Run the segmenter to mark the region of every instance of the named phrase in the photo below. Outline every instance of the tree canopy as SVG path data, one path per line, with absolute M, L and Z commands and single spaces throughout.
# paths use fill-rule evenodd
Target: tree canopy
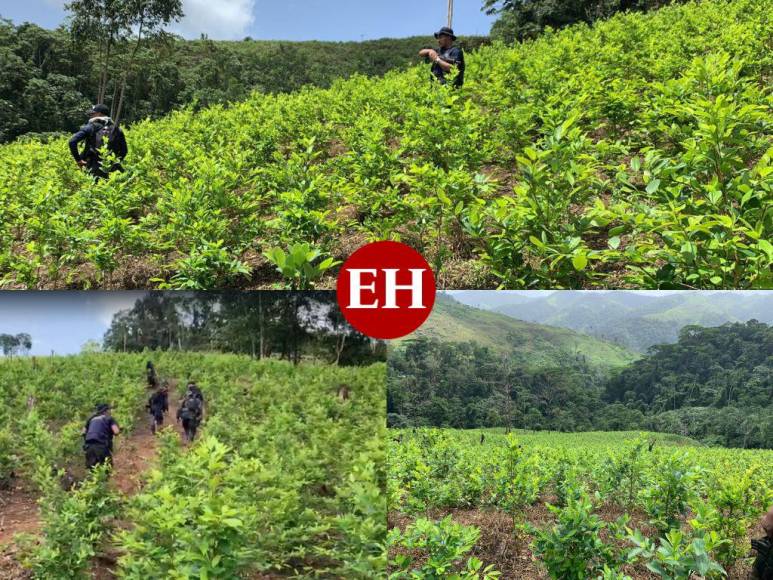
M 618 12 L 635 11 L 644 12 L 668 4 L 675 0 L 575 0 L 571 2 L 557 2 L 553 0 L 483 0 L 483 10 L 490 14 L 498 14 L 499 18 L 492 27 L 491 37 L 509 42 L 537 36 L 547 27 L 556 29 L 582 22 L 590 24 L 598 20 L 607 18 Z
M 646 429 L 680 434 L 712 444 L 753 448 L 773 448 L 773 327 L 755 320 L 709 328 L 685 326 L 676 344 L 654 345 L 644 357 L 619 370 L 593 371 L 580 360 L 556 360 L 552 366 L 537 370 L 526 370 L 506 356 L 474 342 L 452 343 L 430 339 L 410 340 L 389 354 L 388 415 L 391 426 L 430 426 L 465 428 L 494 427 L 568 431 Z
M 136 352 L 147 350 L 214 351 L 248 354 L 256 358 L 277 357 L 298 363 L 305 355 L 345 365 L 359 365 L 385 360 L 385 344 L 372 340 L 357 332 L 342 319 L 334 294 L 327 292 L 235 292 L 214 294 L 205 292 L 175 293 L 152 292 L 136 302 L 133 308 L 116 313 L 103 341 L 105 351 Z

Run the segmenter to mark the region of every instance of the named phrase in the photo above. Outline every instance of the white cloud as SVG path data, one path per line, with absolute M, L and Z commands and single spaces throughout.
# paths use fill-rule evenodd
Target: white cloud
M 203 33 L 216 40 L 236 40 L 244 38 L 248 29 L 254 21 L 254 10 L 255 0 L 183 0 L 183 6 L 184 18 L 170 28 L 171 31 L 187 38 L 198 38 Z

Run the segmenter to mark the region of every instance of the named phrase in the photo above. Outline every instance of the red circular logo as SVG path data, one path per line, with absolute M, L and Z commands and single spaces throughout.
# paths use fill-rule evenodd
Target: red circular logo
M 367 336 L 380 339 L 393 339 L 408 335 L 424 323 L 429 316 L 434 305 L 436 288 L 434 274 L 425 259 L 417 252 L 405 244 L 389 241 L 370 243 L 354 252 L 341 268 L 337 284 L 337 295 L 339 306 L 344 316 L 353 327 Z

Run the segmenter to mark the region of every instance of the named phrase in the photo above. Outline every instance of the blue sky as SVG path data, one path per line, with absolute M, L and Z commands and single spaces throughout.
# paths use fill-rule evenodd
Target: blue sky
M 52 350 L 57 354 L 74 354 L 80 352 L 82 345 L 89 340 L 101 340 L 111 321 L 114 314 L 120 310 L 130 308 L 138 298 L 143 296 L 144 292 L 29 292 L 8 291 L 0 293 L 0 334 L 15 334 L 26 332 L 32 336 L 33 346 L 31 354 L 38 355 L 50 355 Z
M 429 34 L 446 23 L 447 0 L 393 0 L 380 2 L 359 0 L 183 0 L 185 19 L 173 27 L 175 32 L 189 38 L 198 38 L 202 32 L 214 39 L 241 39 L 247 36 L 257 39 L 302 40 L 356 40 Z M 65 17 L 64 5 L 67 0 L 3 0 L 0 6 L 0 15 L 17 23 L 28 21 L 50 28 L 62 23 Z M 454 28 L 458 35 L 487 35 L 494 19 L 481 12 L 482 0 L 455 0 Z

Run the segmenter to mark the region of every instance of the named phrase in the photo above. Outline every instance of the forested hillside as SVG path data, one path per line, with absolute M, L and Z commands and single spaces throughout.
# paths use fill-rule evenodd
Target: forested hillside
M 753 320 L 744 324 L 727 324 L 716 328 L 686 327 L 681 331 L 678 344 L 654 346 L 646 356 L 624 369 L 607 383 L 605 399 L 642 413 L 645 424 L 654 429 L 682 434 L 714 442 L 744 447 L 773 446 L 773 327 Z
M 644 357 L 621 368 L 590 368 L 585 361 L 554 355 L 550 362 L 531 366 L 500 351 L 472 340 L 466 342 L 421 338 L 405 342 L 389 354 L 388 415 L 391 426 L 425 425 L 464 428 L 507 426 L 526 429 L 570 431 L 643 429 L 680 434 L 710 443 L 736 447 L 773 448 L 773 327 L 754 321 L 742 324 L 728 324 L 715 328 L 685 327 L 677 344 L 654 346 Z
M 125 56 L 115 60 L 108 72 L 114 83 L 120 82 L 126 71 L 129 90 L 123 108 L 122 119 L 128 124 L 146 118 L 161 118 L 176 109 L 187 107 L 197 110 L 215 104 L 235 102 L 248 98 L 251 92 L 276 93 L 292 92 L 306 85 L 329 87 L 334 80 L 358 74 L 379 76 L 393 69 L 404 69 L 418 61 L 416 54 L 421 47 L 435 42 L 430 36 L 357 42 L 289 42 L 245 40 L 237 42 L 204 39 L 188 41 L 168 34 L 162 34 L 142 44 L 132 67 L 128 70 Z M 67 28 L 47 30 L 30 23 L 16 25 L 3 19 L 0 10 L 0 143 L 12 140 L 20 135 L 73 132 L 84 122 L 86 112 L 97 98 L 101 70 L 95 41 L 74 39 Z M 470 48 L 479 46 L 486 39 L 474 37 L 463 40 L 464 45 Z M 104 101 L 110 106 L 116 95 L 115 88 L 111 83 Z M 128 52 L 132 47 L 126 43 L 115 48 L 119 52 Z
M 608 369 L 622 366 L 634 360 L 637 356 L 625 348 L 572 330 L 519 321 L 503 315 L 463 305 L 444 295 L 438 295 L 433 311 L 428 320 L 410 336 L 402 340 L 409 341 L 419 338 L 435 339 L 444 342 L 475 342 L 503 355 L 516 364 L 525 368 L 540 369 L 551 366 L 558 360 L 568 364 L 583 364 L 591 368 Z
M 728 322 L 743 322 L 754 319 L 773 325 L 773 294 L 762 292 L 740 296 L 733 293 L 709 294 L 694 292 L 683 292 L 662 296 L 657 296 L 625 292 L 611 292 L 603 296 L 603 314 L 599 313 L 599 296 L 589 293 L 577 293 L 559 296 L 554 294 L 534 299 L 524 299 L 517 295 L 512 302 L 496 305 L 493 310 L 517 319 L 571 329 L 624 346 L 637 352 L 645 352 L 651 345 L 677 342 L 682 327 L 692 324 L 704 326 L 718 326 Z M 500 301 L 507 302 L 503 296 Z
M 442 342 L 438 340 L 419 338 L 392 350 L 388 358 L 388 419 L 390 427 L 429 426 L 467 428 L 509 426 L 526 429 L 570 431 L 588 431 L 600 425 L 598 412 L 602 404 L 604 374 L 581 361 L 558 357 L 549 365 L 545 364 L 540 368 L 522 366 L 505 354 L 475 342 Z
M 125 172 L 99 184 L 78 169 L 61 138 L 47 143 L 13 143 L 0 147 L 0 281 L 13 288 L 160 287 L 168 288 L 265 287 L 280 282 L 271 250 L 307 242 L 325 257 L 344 258 L 368 240 L 400 239 L 427 255 L 442 287 L 579 288 L 753 288 L 771 284 L 773 215 L 769 210 L 773 182 L 770 99 L 770 0 L 710 0 L 665 8 L 646 14 L 619 15 L 590 27 L 580 24 L 513 47 L 484 47 L 469 56 L 464 90 L 456 91 L 431 83 L 427 65 L 374 78 L 358 77 L 334 83 L 330 89 L 307 89 L 288 95 L 254 94 L 242 104 L 176 112 L 158 121 L 136 123 L 127 133 L 130 149 Z

